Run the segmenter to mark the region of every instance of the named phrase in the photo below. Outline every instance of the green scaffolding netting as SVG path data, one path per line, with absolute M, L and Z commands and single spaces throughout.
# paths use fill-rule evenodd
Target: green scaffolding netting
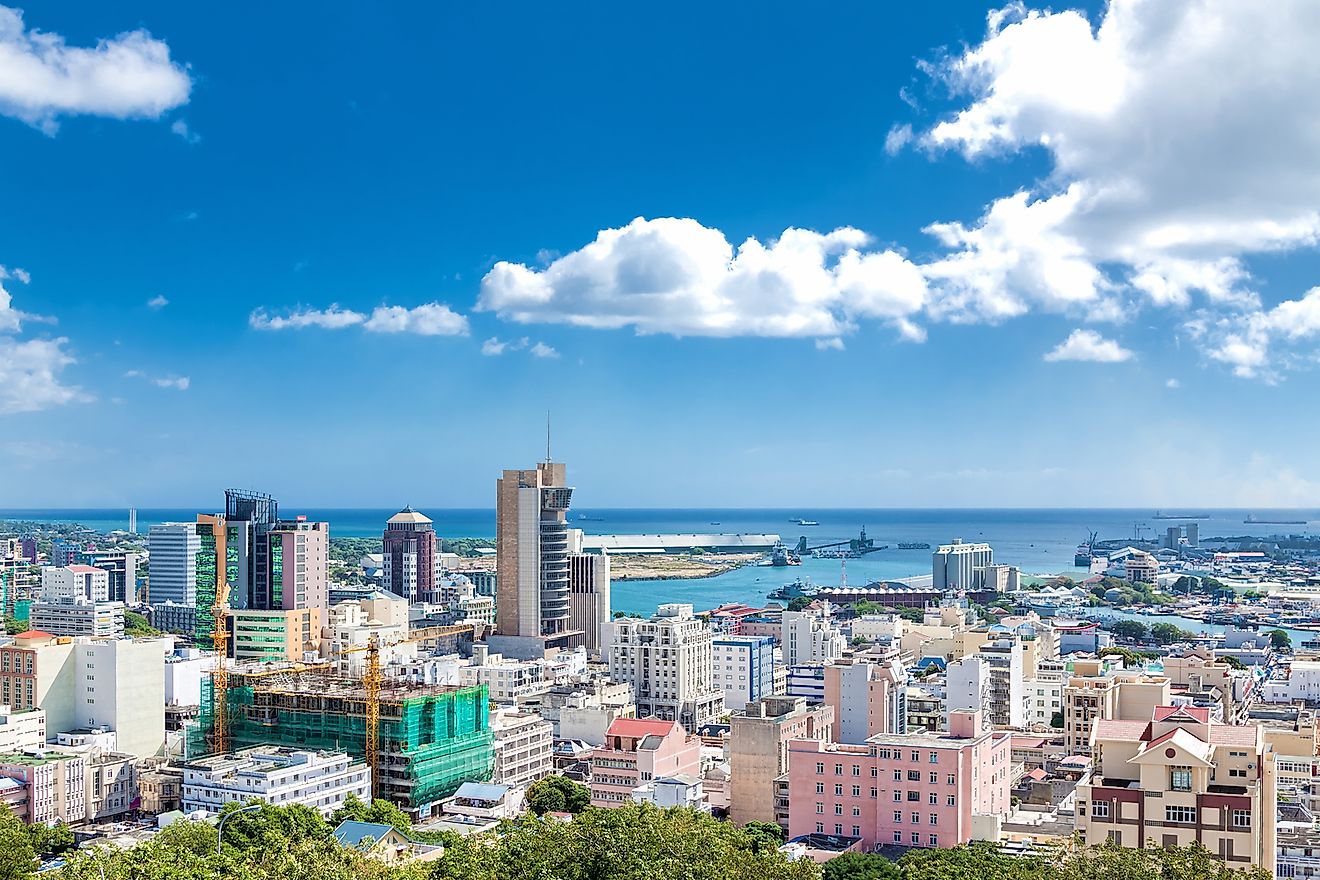
M 452 794 L 463 781 L 487 781 L 493 768 L 493 737 L 489 724 L 488 690 L 483 685 L 440 692 L 382 698 L 379 740 L 381 777 L 378 792 L 388 799 L 406 807 L 422 807 Z M 230 750 L 266 744 L 298 748 L 344 751 L 358 758 L 365 758 L 366 706 L 361 696 L 311 692 L 292 693 L 238 683 L 229 688 L 226 713 Z M 188 731 L 188 756 L 194 757 L 207 753 L 213 722 L 212 694 L 209 680 L 203 684 L 202 705 L 197 724 Z

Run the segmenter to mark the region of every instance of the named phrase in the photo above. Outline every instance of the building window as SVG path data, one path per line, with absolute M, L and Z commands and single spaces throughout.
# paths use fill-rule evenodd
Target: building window
M 911 802 L 920 802 L 920 793 L 917 791 L 909 790 L 907 793 L 907 800 Z
M 870 769 L 870 774 L 872 778 L 878 778 L 878 768 L 873 765 Z
M 929 816 L 929 824 L 934 825 L 938 825 L 938 814 L 932 812 Z
M 899 769 L 894 769 L 893 772 L 894 781 L 901 781 L 903 778 L 902 771 Z
M 929 846 L 934 847 L 938 847 L 938 836 L 934 834 L 928 835 L 928 842 Z
M 1192 775 L 1190 767 L 1182 766 L 1179 766 L 1170 768 L 1170 789 L 1174 791 L 1191 791 L 1192 785 Z
M 851 809 L 852 816 L 856 817 L 860 817 L 860 806 L 854 805 Z
M 815 829 L 817 833 L 824 833 L 824 825 L 821 823 L 816 823 Z
M 921 773 L 917 770 L 907 770 L 907 777 L 908 781 L 920 782 L 921 778 Z
M 843 764 L 839 763 L 835 763 L 834 769 L 835 775 L 843 775 Z
M 917 751 L 911 751 L 910 756 L 911 762 L 916 763 L 920 761 L 920 753 Z
M 932 770 L 929 775 L 929 782 L 932 784 L 938 784 L 938 773 Z
M 843 831 L 843 825 L 836 823 L 834 826 L 834 831 L 836 835 L 842 835 Z
M 819 782 L 816 785 L 816 794 L 824 794 L 824 784 Z
M 1091 806 L 1092 816 L 1096 818 L 1108 818 L 1110 814 L 1110 803 L 1103 801 L 1094 801 Z
M 820 814 L 824 813 L 824 804 L 820 802 L 816 802 L 816 813 Z
M 903 823 L 903 813 L 899 810 L 895 810 L 893 814 L 895 824 L 896 823 Z
M 861 770 L 860 765 L 852 765 L 852 776 L 857 777 L 861 776 Z
M 920 845 L 920 834 L 917 832 L 912 832 L 911 835 L 911 843 L 914 845 Z
M 910 816 L 912 824 L 919 824 L 921 819 L 921 814 L 917 812 L 911 812 Z
M 875 786 L 870 789 L 870 797 L 875 800 L 878 796 L 878 790 Z
M 1251 810 L 1246 810 L 1234 809 L 1232 812 L 1232 825 L 1236 828 L 1251 828 Z
M 852 785 L 851 791 L 852 797 L 856 798 L 861 796 L 861 787 L 857 785 Z
M 1196 808 L 1183 806 L 1166 806 L 1165 811 L 1165 822 L 1184 823 L 1190 824 L 1196 822 Z
M 843 805 L 838 803 L 834 804 L 834 811 L 835 815 L 843 815 Z
M 947 806 L 956 806 L 956 800 L 954 795 L 948 795 L 946 800 Z
M 861 837 L 861 828 L 857 825 L 852 825 L 852 836 L 857 837 Z
M 896 803 L 902 801 L 902 792 L 896 789 L 893 793 L 893 799 Z
M 825 768 L 824 762 L 817 762 L 816 767 L 816 771 L 817 775 L 823 775 Z
M 893 831 L 893 839 L 894 843 L 898 844 L 902 844 L 902 833 L 899 831 Z
M 841 797 L 843 794 L 843 786 L 840 784 L 836 784 L 834 787 L 834 793 L 836 797 Z
M 946 784 L 951 785 L 956 785 L 956 775 L 951 773 L 946 775 Z
M 939 759 L 938 756 L 938 752 L 930 752 L 929 755 L 929 763 L 933 764 L 937 764 Z

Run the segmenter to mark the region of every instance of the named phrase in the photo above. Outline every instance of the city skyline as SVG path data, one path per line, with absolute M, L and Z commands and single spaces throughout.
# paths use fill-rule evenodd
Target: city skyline
M 635 11 L 596 16 L 524 6 L 514 15 L 478 9 L 270 11 L 259 29 L 163 3 L 0 9 L 0 46 L 13 65 L 0 88 L 0 137 L 13 167 L 0 229 L 0 503 L 8 508 L 188 506 L 220 485 L 249 485 L 324 506 L 486 507 L 501 467 L 538 458 L 544 410 L 555 411 L 555 445 L 587 507 L 905 508 L 1306 507 L 1320 494 L 1320 468 L 1309 455 L 1320 319 L 1317 135 L 1292 121 L 1315 106 L 1316 83 L 1304 38 L 1319 23 L 1307 3 L 1284 3 L 1265 21 L 1246 4 L 1190 6 L 1171 14 L 1128 0 L 1066 9 L 961 2 L 935 12 L 854 4 L 813 11 L 673 8 L 663 21 Z M 380 466 L 398 433 L 411 438 L 408 469 Z M 253 456 L 247 436 L 276 451 Z

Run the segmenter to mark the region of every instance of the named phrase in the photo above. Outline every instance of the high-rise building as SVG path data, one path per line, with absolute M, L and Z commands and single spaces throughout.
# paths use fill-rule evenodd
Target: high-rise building
M 148 599 L 153 604 L 170 601 L 177 605 L 196 608 L 196 558 L 201 546 L 195 523 L 159 523 L 151 526 L 148 537 L 149 558 L 148 563 Z
M 50 602 L 73 601 L 104 602 L 110 600 L 109 573 L 101 569 L 86 565 L 71 565 L 59 567 L 47 567 L 42 570 L 42 600 Z
M 383 585 L 388 591 L 405 598 L 412 603 L 434 603 L 439 601 L 437 590 L 440 577 L 438 539 L 431 519 L 408 506 L 388 519 L 383 536 Z
M 704 724 L 714 721 L 724 710 L 723 690 L 713 684 L 713 633 L 705 622 L 695 617 L 691 604 L 671 603 L 661 605 L 651 619 L 621 618 L 606 625 L 602 655 L 608 663 L 610 679 L 631 685 L 635 695 L 638 716 L 678 721 L 687 731 L 694 732 Z
M 964 543 L 961 538 L 955 538 L 951 544 L 939 546 L 932 554 L 933 590 L 955 590 L 978 591 L 984 589 L 985 579 L 985 569 L 993 564 L 993 551 L 988 543 Z
M 300 516 L 294 520 L 277 522 L 258 537 L 265 542 L 267 563 L 251 604 L 251 608 L 267 610 L 328 609 L 328 570 L 329 526 L 328 522 L 311 522 Z
M 567 486 L 565 464 L 546 461 L 529 470 L 505 470 L 497 483 L 497 628 L 501 636 L 540 640 L 555 646 L 567 644 L 573 634 L 570 592 L 568 510 L 573 489 Z
M 865 657 L 844 657 L 824 667 L 824 703 L 834 708 L 834 718 L 829 730 L 829 739 L 835 742 L 860 744 L 878 733 L 907 733 L 907 672 L 896 657 L 886 660 L 869 659 Z
M 139 554 L 131 551 L 117 550 L 90 550 L 78 554 L 80 563 L 106 571 L 109 576 L 108 587 L 109 599 L 129 605 L 138 604 L 137 582 Z
M 590 554 L 576 552 L 569 554 L 570 629 L 582 633 L 570 641 L 571 645 L 583 645 L 589 652 L 594 653 L 599 650 L 601 638 L 601 627 L 611 619 L 610 594 L 610 560 L 608 554 Z
M 775 639 L 771 636 L 719 636 L 713 641 L 712 673 L 715 685 L 722 690 L 726 709 L 739 711 L 749 704 L 771 696 L 774 690 L 774 661 Z

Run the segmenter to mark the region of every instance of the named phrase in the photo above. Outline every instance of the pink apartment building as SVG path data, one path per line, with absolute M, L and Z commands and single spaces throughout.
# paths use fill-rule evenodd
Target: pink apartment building
M 604 744 L 590 751 L 587 756 L 591 769 L 591 803 L 596 806 L 610 807 L 633 803 L 632 790 L 657 778 L 684 775 L 696 778 L 701 777 L 700 740 L 687 734 L 677 722 L 655 719 L 617 718 L 607 730 Z
M 950 847 L 971 841 L 973 815 L 1006 815 L 1010 812 L 1011 732 L 983 730 L 980 712 L 958 710 L 950 713 L 948 734 L 876 734 L 860 745 L 797 739 L 789 744 L 789 838 L 816 833 L 858 837 L 867 851 L 880 844 L 928 847 Z

